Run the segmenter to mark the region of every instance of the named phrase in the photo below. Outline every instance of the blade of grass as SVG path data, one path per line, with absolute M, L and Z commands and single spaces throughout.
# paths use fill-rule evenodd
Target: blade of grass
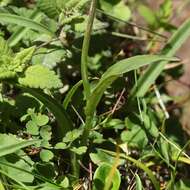
M 137 96 L 139 97 L 143 97 L 149 88 L 155 81 L 159 75 L 160 75 L 168 61 L 162 61 L 150 66 L 149 67 L 145 73 L 145 74 L 140 77 L 138 81 L 138 85 L 133 87 L 132 91 L 131 91 L 129 99 L 133 99 Z M 170 56 L 174 56 L 177 51 L 187 39 L 190 35 L 190 19 L 189 19 L 175 32 L 168 42 L 164 48 L 161 53 L 163 55 Z
M 165 39 L 167 39 L 167 37 L 162 34 L 156 32 L 151 30 L 151 29 L 141 26 L 135 23 L 130 22 L 122 20 L 117 18 L 102 10 L 98 9 L 97 10 L 97 11 L 105 15 L 115 21 L 118 22 L 124 23 L 129 25 L 140 29 L 149 33 L 151 33 Z
M 53 34 L 47 27 L 39 23 L 34 21 L 31 19 L 26 18 L 22 16 L 18 16 L 13 14 L 1 13 L 0 14 L 0 22 L 11 23 L 9 24 L 14 24 L 26 27 L 32 29 L 36 30 L 40 32 L 46 33 L 52 36 Z
M 67 94 L 63 102 L 63 106 L 65 110 L 67 109 L 68 105 L 71 101 L 73 96 L 79 87 L 83 84 L 82 80 L 81 80 L 75 84 Z
M 95 111 L 98 104 L 105 91 L 117 78 L 121 76 L 121 75 L 133 70 L 137 69 L 142 66 L 161 60 L 168 60 L 173 61 L 177 59 L 175 58 L 169 58 L 164 56 L 148 55 L 143 55 L 139 56 L 136 56 L 126 59 L 120 61 L 113 65 L 105 72 L 100 80 L 93 90 L 90 96 L 87 101 L 86 110 L 85 108 L 86 119 L 85 126 L 82 138 L 82 144 L 85 146 L 89 135 L 89 133 L 92 127 L 92 122 Z
M 85 94 L 87 100 L 90 95 L 90 85 L 88 79 L 88 54 L 90 42 L 90 39 L 92 31 L 93 24 L 95 16 L 96 6 L 97 1 L 96 0 L 92 0 L 89 12 L 89 17 L 86 30 L 84 36 L 83 44 L 82 48 L 81 63 L 81 72 L 83 83 Z
M 144 171 L 149 177 L 153 184 L 155 188 L 155 190 L 160 190 L 160 186 L 158 181 L 151 170 L 144 164 L 142 162 L 131 157 L 120 153 L 120 158 L 125 159 L 133 163 L 138 167 Z M 113 156 L 115 156 L 116 153 L 114 152 L 103 149 L 99 149 L 102 150 L 104 152 Z
M 119 77 L 123 74 L 127 73 L 128 72 L 139 68 L 146 65 L 159 61 L 165 60 L 170 61 L 174 61 L 178 59 L 169 57 L 171 58 L 165 56 L 149 55 L 138 55 L 140 56 L 136 56 L 122 60 L 116 63 L 112 66 L 105 72 L 100 80 L 96 86 L 93 90 L 92 93 L 87 102 L 86 110 L 86 114 L 87 116 L 91 116 L 93 115 L 98 104 L 105 90 Z
M 41 181 L 52 184 L 53 185 L 57 185 L 55 186 L 59 187 L 59 185 L 49 179 L 44 177 L 41 175 L 39 175 L 33 171 L 34 172 L 31 172 L 22 168 L 20 168 L 16 166 L 13 164 L 7 163 L 4 161 L 0 161 L 0 165 L 5 166 L 12 168 L 13 168 L 22 172 L 25 173 L 33 175 L 33 176 Z M 37 170 L 36 172 L 38 172 Z
M 23 189 L 28 190 L 32 190 L 26 186 L 26 185 L 19 181 L 14 178 L 2 170 L 0 170 L 0 173 L 7 177 L 11 179 L 21 186 Z
M 143 188 L 141 180 L 138 174 L 135 175 L 136 179 L 136 190 L 143 190 Z

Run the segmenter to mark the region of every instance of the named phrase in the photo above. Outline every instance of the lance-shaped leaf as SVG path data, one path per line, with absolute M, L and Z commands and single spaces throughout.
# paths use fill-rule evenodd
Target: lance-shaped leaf
M 9 134 L 11 135 L 4 134 L 0 134 L 0 157 L 13 153 L 21 149 L 36 143 L 40 141 L 38 140 L 23 140 L 16 138 L 16 136 Z
M 161 73 L 168 62 L 169 61 L 164 60 L 164 61 L 159 62 L 156 64 L 150 65 L 145 74 L 140 77 L 138 81 L 136 86 L 132 89 L 130 97 L 133 98 L 137 96 L 140 97 L 144 96 L 148 89 L 154 82 Z M 175 32 L 164 48 L 161 54 L 164 55 L 169 56 L 173 56 L 182 45 L 187 39 L 190 35 L 190 19 L 189 19 Z
M 86 110 L 86 114 L 87 116 L 91 116 L 93 115 L 98 104 L 105 90 L 119 77 L 123 74 L 136 69 L 145 65 L 150 64 L 154 62 L 166 60 L 167 61 L 175 61 L 178 59 L 174 58 L 169 58 L 165 56 L 151 55 L 139 55 L 141 56 L 136 56 L 126 59 L 122 60 L 118 62 L 112 66 L 105 72 L 100 80 L 96 86 L 93 90 L 87 102 Z
M 15 24 L 17 25 L 26 27 L 31 29 L 36 30 L 40 32 L 46 33 L 47 34 L 52 35 L 52 32 L 45 26 L 39 23 L 34 21 L 31 19 L 26 18 L 22 16 L 18 16 L 13 14 L 1 13 L 0 14 L 0 22 L 8 23 L 11 24 Z

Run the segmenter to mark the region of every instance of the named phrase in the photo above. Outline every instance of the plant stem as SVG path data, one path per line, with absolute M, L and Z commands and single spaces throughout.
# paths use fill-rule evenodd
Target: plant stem
M 88 55 L 90 40 L 93 25 L 94 17 L 95 19 L 96 4 L 96 0 L 92 0 L 89 12 L 89 17 L 86 30 L 84 36 L 83 44 L 82 48 L 81 63 L 81 72 L 83 83 L 86 98 L 87 100 L 90 94 L 90 85 L 88 79 L 88 68 L 87 70 L 88 62 Z
M 90 131 L 93 125 L 92 123 L 93 117 L 89 116 L 86 117 L 86 118 L 84 130 L 82 137 L 81 144 L 83 145 L 87 145 L 87 142 Z
M 76 153 L 72 152 L 69 154 L 71 155 L 71 159 L 72 171 L 73 176 L 77 177 L 75 178 L 78 179 L 79 179 L 80 168 L 77 157 Z

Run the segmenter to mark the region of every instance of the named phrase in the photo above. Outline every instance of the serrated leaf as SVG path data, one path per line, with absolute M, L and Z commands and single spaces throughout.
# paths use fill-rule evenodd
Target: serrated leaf
M 29 47 L 31 48 L 27 48 L 15 54 L 15 56 L 13 60 L 13 63 L 16 65 L 20 64 L 19 65 L 21 66 L 21 70 L 18 71 L 21 72 L 26 65 L 26 63 L 30 61 L 35 50 L 35 47 Z
M 61 80 L 59 78 L 55 73 L 55 72 L 48 69 L 48 68 L 41 65 L 32 65 L 34 66 L 30 66 L 25 72 L 25 77 L 21 78 L 19 78 L 19 83 L 22 85 L 27 86 L 31 88 L 49 89 L 52 89 L 61 88 L 62 86 Z
M 0 36 L 0 53 L 1 57 L 3 55 L 11 56 L 13 53 L 6 40 L 3 40 L 5 39 Z
M 37 3 L 37 7 L 48 16 L 51 18 L 54 18 L 58 16 L 60 12 L 57 6 L 57 4 L 56 0 L 38 0 Z
M 1 55 L 0 60 L 0 79 L 12 78 L 16 76 L 16 74 L 22 72 L 26 66 L 27 63 L 31 58 L 35 49 L 34 47 L 30 47 L 30 48 L 25 49 L 18 53 L 14 55 L 13 53 L 12 55 L 6 51 L 8 53 L 6 54 L 0 54 Z
M 46 150 L 44 149 L 40 152 L 40 156 L 41 160 L 45 162 L 49 162 L 54 156 L 54 155 L 50 150 Z

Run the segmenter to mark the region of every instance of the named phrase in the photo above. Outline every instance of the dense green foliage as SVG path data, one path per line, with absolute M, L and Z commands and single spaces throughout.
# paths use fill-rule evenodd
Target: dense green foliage
M 32 1 L 0 0 L 0 7 L 0 148 L 0 190 L 62 190 L 66 189 L 103 190 L 146 189 L 189 190 L 190 186 L 188 167 L 190 160 L 188 155 L 189 143 L 186 139 L 187 135 L 183 131 L 179 120 L 173 112 L 168 113 L 166 106 L 176 101 L 167 94 L 163 86 L 165 75 L 172 75 L 165 70 L 165 66 L 174 64 L 178 67 L 171 67 L 171 73 L 179 74 L 181 71 L 179 65 L 180 59 L 174 56 L 178 50 L 190 35 L 190 20 L 188 20 L 178 29 L 169 22 L 173 13 L 172 0 L 164 0 L 155 13 L 146 3 L 132 0 L 127 3 L 123 0 L 38 0 Z M 140 26 L 132 22 L 135 10 L 145 22 L 147 27 Z M 152 50 L 159 43 L 164 47 L 153 55 Z M 169 32 L 171 37 L 167 41 L 164 32 Z

